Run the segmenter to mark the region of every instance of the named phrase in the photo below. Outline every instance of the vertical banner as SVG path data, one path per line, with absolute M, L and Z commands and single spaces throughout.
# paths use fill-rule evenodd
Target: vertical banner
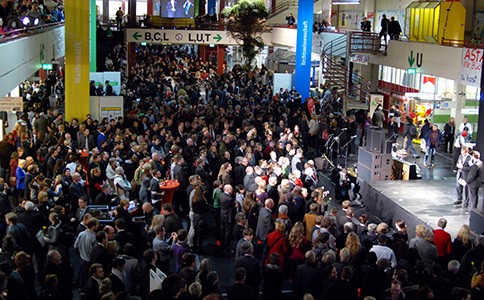
M 208 14 L 211 15 L 212 15 L 216 13 L 216 1 L 214 0 L 208 0 L 207 4 L 208 8 Z
M 460 71 L 458 75 L 458 81 L 460 84 L 473 86 L 479 88 L 481 85 L 481 76 L 482 68 L 483 64 L 484 50 L 480 49 L 476 49 L 464 48 L 462 56 L 462 63 Z
M 302 104 L 309 97 L 310 91 L 310 76 L 311 60 L 312 38 L 313 13 L 314 9 L 314 0 L 299 0 L 298 8 L 297 27 L 296 65 L 295 74 L 295 88 L 302 98 Z
M 97 60 L 97 28 L 96 24 L 97 16 L 97 11 L 96 0 L 90 0 L 90 32 L 89 30 L 90 36 L 90 72 L 96 72 Z
M 66 120 L 70 120 L 74 117 L 83 120 L 90 110 L 89 87 L 89 25 L 90 1 L 80 0 L 71 0 L 65 2 L 65 13 L 66 17 L 65 26 L 66 45 L 65 50 L 65 104 Z

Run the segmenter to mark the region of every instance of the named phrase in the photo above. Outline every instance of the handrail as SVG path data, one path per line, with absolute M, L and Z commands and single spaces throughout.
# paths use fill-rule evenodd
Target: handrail
M 64 26 L 65 21 L 61 21 L 59 22 L 51 23 L 29 27 L 18 29 L 7 31 L 0 33 L 0 43 L 5 43 L 19 38 L 36 34 L 59 27 Z
M 281 13 L 286 10 L 290 7 L 293 7 L 298 5 L 298 0 L 283 0 L 281 1 L 277 1 L 275 6 L 273 7 L 271 7 L 271 11 L 269 13 L 269 18 L 273 17 Z
M 324 46 L 322 51 L 323 67 L 323 71 L 329 84 L 338 88 L 338 90 L 343 91 L 347 99 L 351 98 L 359 100 L 359 103 L 369 103 L 371 91 L 371 83 L 360 75 L 352 73 L 351 79 L 349 75 L 349 69 L 342 65 L 338 60 L 340 56 L 347 54 L 347 39 L 352 37 L 348 34 L 337 38 L 331 41 Z

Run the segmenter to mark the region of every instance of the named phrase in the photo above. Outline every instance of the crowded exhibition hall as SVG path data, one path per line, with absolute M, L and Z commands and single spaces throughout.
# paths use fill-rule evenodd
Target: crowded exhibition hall
M 484 5 L 478 1 L 393 2 L 381 0 L 342 1 L 186 0 L 115 0 L 1 1 L 0 50 L 8 56 L 0 70 L 0 135 L 0 299 L 5 300 L 172 300 L 258 299 L 271 300 L 457 300 L 484 299 L 484 218 L 482 185 L 484 138 L 478 131 L 484 120 L 479 113 L 482 94 L 483 35 L 481 22 Z

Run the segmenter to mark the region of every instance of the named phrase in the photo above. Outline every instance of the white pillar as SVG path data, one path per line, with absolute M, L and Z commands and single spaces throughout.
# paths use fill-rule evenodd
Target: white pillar
M 454 116 L 456 125 L 458 126 L 463 120 L 464 115 L 462 113 L 462 109 L 466 108 L 465 107 L 466 97 L 465 91 L 466 93 L 466 86 L 458 83 L 455 80 L 454 87 L 454 93 L 453 97 L 452 102 L 455 102 L 455 108 L 452 108 L 451 111 L 452 116 Z

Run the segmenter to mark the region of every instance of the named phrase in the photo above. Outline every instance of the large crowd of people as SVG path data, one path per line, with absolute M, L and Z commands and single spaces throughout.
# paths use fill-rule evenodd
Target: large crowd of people
M 0 236 L 3 241 L 0 257 L 0 287 L 3 299 L 72 299 L 73 289 L 79 288 L 82 299 L 222 299 L 222 293 L 231 299 L 281 299 L 286 296 L 295 299 L 466 299 L 482 297 L 484 236 L 472 240 L 468 226 L 463 226 L 453 243 L 445 230 L 446 222 L 443 218 L 434 232 L 423 226 L 416 227 L 417 238 L 409 240 L 404 220 L 398 220 L 395 224 L 373 223 L 367 214 L 355 215 L 355 183 L 346 170 L 333 173 L 337 192 L 331 202 L 312 159 L 329 150 L 326 143 L 331 134 L 349 142 L 347 151 L 334 144 L 335 153 L 355 154 L 356 117 L 319 113 L 327 104 L 339 101 L 335 90 L 312 93 L 317 109 L 311 114 L 295 89 L 272 92 L 272 73 L 264 67 L 247 72 L 238 65 L 218 76 L 211 64 L 198 60 L 192 51 L 174 46 L 147 46 L 137 48 L 137 64 L 123 75 L 124 118 L 94 120 L 88 114 L 85 119 L 64 120 L 63 114 L 50 107 L 49 97 L 62 82 L 62 74 L 52 74 L 48 82 L 24 85 L 22 92 L 27 105 L 13 131 L 0 142 Z M 209 256 L 197 263 L 197 256 L 206 254 L 207 239 L 216 240 L 220 254 L 233 259 L 233 265 L 223 265 L 233 271 L 235 283 L 221 292 L 218 287 L 218 274 Z M 164 191 L 160 186 L 167 180 L 176 180 L 180 184 L 174 193 L 171 204 L 163 201 Z M 167 275 L 160 288 L 150 292 L 150 271 L 157 268 Z M 115 47 L 111 57 L 125 56 L 122 47 Z M 283 286 L 288 283 L 293 294 L 282 294 Z M 365 127 L 368 120 L 365 113 L 359 122 Z M 143 224 L 132 219 L 141 216 Z

